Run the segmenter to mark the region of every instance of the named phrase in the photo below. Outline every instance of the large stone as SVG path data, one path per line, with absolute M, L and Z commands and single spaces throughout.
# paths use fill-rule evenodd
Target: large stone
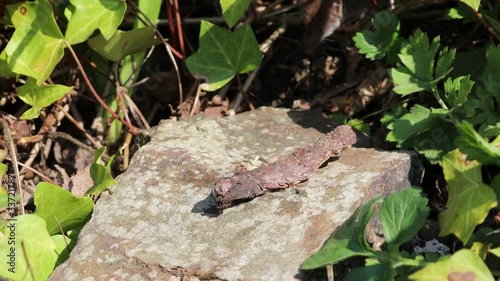
M 221 119 L 198 118 L 181 122 L 165 121 L 151 132 L 152 140 L 136 153 L 127 172 L 118 177 L 112 195 L 104 194 L 98 202 L 92 219 L 81 232 L 79 241 L 70 258 L 53 273 L 51 280 L 252 280 L 279 281 L 301 279 L 300 264 L 321 247 L 334 230 L 348 218 L 359 205 L 376 195 L 385 195 L 413 184 L 418 184 L 423 172 L 415 154 L 403 152 L 386 152 L 362 148 L 350 148 L 344 151 L 339 158 L 324 165 L 307 181 L 281 192 L 270 193 L 218 213 L 209 195 L 216 179 L 233 175 L 244 167 L 251 168 L 262 162 L 269 163 L 289 154 L 296 148 L 312 144 L 326 132 L 332 129 L 332 121 L 312 112 L 295 112 L 282 109 L 263 108 L 250 112 Z

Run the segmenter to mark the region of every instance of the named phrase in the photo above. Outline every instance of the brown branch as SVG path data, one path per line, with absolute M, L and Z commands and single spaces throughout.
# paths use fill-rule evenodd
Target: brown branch
M 250 171 L 243 172 L 216 182 L 212 191 L 212 196 L 216 200 L 218 209 L 223 209 L 234 205 L 235 201 L 244 200 L 248 200 L 261 195 L 269 191 L 275 191 L 282 190 L 299 183 L 308 180 L 323 163 L 332 157 L 339 156 L 340 152 L 356 142 L 356 135 L 350 126 L 343 125 L 336 128 L 311 146 L 297 149 L 290 155 L 283 159 Z

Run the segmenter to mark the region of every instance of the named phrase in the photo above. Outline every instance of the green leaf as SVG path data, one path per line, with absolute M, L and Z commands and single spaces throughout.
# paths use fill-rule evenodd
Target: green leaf
M 453 80 L 449 77 L 445 82 L 444 86 L 445 94 L 445 98 L 448 103 L 451 107 L 457 107 L 461 105 L 466 102 L 468 96 L 472 89 L 474 82 L 470 80 L 470 76 L 469 75 L 465 76 L 460 76 Z
M 57 266 L 61 264 L 69 258 L 70 251 L 70 247 L 74 244 L 73 240 L 66 236 L 62 235 L 58 234 L 60 235 L 52 235 L 51 238 L 54 243 L 55 247 L 56 245 L 55 252 L 57 253 L 58 257 L 56 264 L 56 266 Z
M 391 131 L 387 136 L 388 141 L 396 142 L 397 146 L 404 149 L 414 149 L 423 154 L 433 163 L 439 163 L 446 153 L 454 148 L 453 142 L 455 138 L 456 132 L 455 126 L 451 123 L 447 121 L 448 111 L 441 109 L 429 109 L 417 104 L 411 108 L 410 113 L 406 114 L 399 119 L 395 120 L 389 128 Z
M 395 247 L 396 247 L 409 240 L 416 235 L 425 222 L 429 213 L 429 209 L 427 206 L 427 198 L 422 195 L 420 188 L 416 187 L 410 187 L 394 193 L 393 193 L 382 203 L 379 215 L 381 220 L 385 242 Z
M 419 29 L 417 29 L 414 34 L 410 37 L 408 41 L 403 42 L 399 57 L 404 65 L 400 67 L 391 69 L 389 72 L 394 82 L 399 85 L 394 88 L 394 92 L 404 95 L 411 93 L 408 89 L 431 89 L 435 84 L 433 77 L 434 69 L 434 59 L 437 53 L 439 45 L 439 37 L 434 38 L 430 44 L 426 34 Z
M 223 17 L 229 27 L 232 28 L 240 19 L 244 14 L 248 8 L 251 2 L 251 0 L 220 0 L 220 4 L 222 9 Z
M 452 67 L 451 67 L 454 61 L 456 51 L 457 50 L 453 49 L 449 50 L 447 47 L 440 51 L 436 67 L 436 75 L 435 73 L 436 80 L 441 80 L 452 71 Z
M 365 54 L 366 58 L 373 60 L 381 60 L 399 41 L 398 39 L 400 26 L 399 21 L 390 11 L 385 10 L 377 13 L 372 21 L 373 30 L 365 30 L 356 34 L 353 38 L 356 46 L 361 54 Z
M 16 217 L 8 222 L 2 229 L 3 233 L 0 236 L 0 262 L 3 266 L 0 266 L 0 276 L 14 280 L 32 280 L 31 272 L 36 280 L 47 280 L 50 275 L 54 270 L 58 256 L 57 248 L 47 231 L 45 223 L 39 216 L 29 214 Z M 29 267 L 26 261 L 29 260 Z
M 101 158 L 106 148 L 104 147 L 98 149 L 95 153 L 95 160 L 90 169 L 90 175 L 93 181 L 94 181 L 94 185 L 85 193 L 87 195 L 92 194 L 96 194 L 96 195 L 100 194 L 110 187 L 116 183 L 115 179 L 111 175 L 108 167 L 102 165 L 102 160 Z
M 443 258 L 435 263 L 430 263 L 422 269 L 409 276 L 409 280 L 420 281 L 432 281 L 455 280 L 493 281 L 495 280 L 491 274 L 490 270 L 478 256 L 468 249 L 463 249 L 458 251 L 449 258 Z
M 498 96 L 498 92 L 500 91 L 500 81 L 498 78 L 498 73 L 500 73 L 500 66 L 497 61 L 500 61 L 500 45 L 496 46 L 491 44 L 486 51 L 486 65 L 484 71 L 480 77 L 480 82 L 481 80 L 482 85 L 486 91 L 493 94 L 493 96 Z
M 364 123 L 363 120 L 359 119 L 352 119 L 348 121 L 347 124 L 356 129 L 362 132 L 367 135 L 371 135 L 371 130 L 368 124 Z
M 7 10 L 15 28 L 15 31 L 5 49 L 7 56 L 7 60 L 10 70 L 16 73 L 27 75 L 36 79 L 39 86 L 47 79 L 63 56 L 65 47 L 62 34 L 59 29 L 55 21 L 51 4 L 46 0 L 40 0 L 35 2 L 27 2 L 8 6 Z
M 500 166 L 500 148 L 490 143 L 482 137 L 477 133 L 472 125 L 466 121 L 462 121 L 462 122 L 458 128 L 459 130 L 459 135 L 455 141 L 456 145 L 462 153 L 467 154 L 467 160 L 476 160 L 484 164 L 491 164 L 495 165 Z
M 124 17 L 127 6 L 125 1 L 117 0 L 70 0 L 70 2 L 74 7 L 74 12 L 71 14 L 65 36 L 66 40 L 72 45 L 86 41 L 92 35 L 95 30 L 99 29 L 105 39 L 109 40 L 117 30 Z
M 47 229 L 50 234 L 57 234 L 61 233 L 61 228 L 65 233 L 71 230 L 82 226 L 90 219 L 94 205 L 92 200 L 88 197 L 78 198 L 60 187 L 46 182 L 42 182 L 37 185 L 34 196 L 34 202 L 37 208 L 35 214 L 44 219 L 46 223 Z
M 5 49 L 0 53 L 0 77 L 11 78 L 9 77 L 14 77 L 17 75 L 13 72 L 12 72 L 8 64 L 7 57 L 7 53 Z
M 396 105 L 398 106 L 393 107 L 389 113 L 385 113 L 380 120 L 381 124 L 385 126 L 391 129 L 392 129 L 392 124 L 394 121 L 399 119 L 404 115 L 408 113 L 408 110 L 404 107 L 400 105 Z
M 120 71 L 119 76 L 119 80 L 122 85 L 127 87 L 135 83 L 137 80 L 140 69 L 136 66 L 142 65 L 145 57 L 145 50 L 141 50 L 141 51 L 133 55 L 128 56 L 124 58 Z M 153 24 L 157 23 L 163 0 L 139 0 L 137 4 L 140 11 L 147 17 L 148 17 Z M 143 28 L 147 22 L 142 21 L 142 15 L 138 14 L 137 15 L 134 21 L 133 29 Z M 134 89 L 129 89 L 129 94 L 132 95 Z M 116 126 L 113 124 L 122 124 L 118 122 L 113 122 L 112 126 Z M 105 122 L 108 120 L 102 120 Z M 129 78 L 133 77 L 133 79 Z
M 349 272 L 343 280 L 344 281 L 361 281 L 359 280 L 368 281 L 393 281 L 395 276 L 395 272 L 394 268 L 392 268 L 390 263 L 378 263 L 380 264 L 367 265 L 363 267 L 356 268 Z
M 499 259 L 500 257 L 500 247 L 496 247 L 498 248 L 489 249 L 489 252 L 494 255 L 498 257 Z
M 33 78 L 28 78 L 24 86 L 17 88 L 19 98 L 27 104 L 33 106 L 23 114 L 20 118 L 23 119 L 34 119 L 38 117 L 42 108 L 50 105 L 61 98 L 73 89 L 70 87 L 59 85 L 48 85 L 38 86 Z
M 473 10 L 478 11 L 478 10 L 480 6 L 481 0 L 459 0 L 462 2 L 471 7 Z
M 446 205 L 447 209 L 439 215 L 439 222 L 441 229 L 440 235 L 443 236 L 452 233 L 454 234 L 466 245 L 470 237 L 476 226 L 483 222 L 488 214 L 489 210 L 497 206 L 496 196 L 492 188 L 483 183 L 481 173 L 481 164 L 476 161 L 468 161 L 463 159 L 461 154 L 457 149 L 447 154 L 443 160 L 443 172 L 448 185 L 449 193 L 448 201 Z
M 98 53 L 108 59 L 114 61 L 118 61 L 122 59 L 127 55 L 133 54 L 148 48 L 154 45 L 160 44 L 162 42 L 156 37 L 154 27 L 149 26 L 129 31 L 123 31 L 119 30 L 108 40 L 101 34 L 98 35 L 88 40 L 89 46 Z
M 257 41 L 250 26 L 246 24 L 242 26 L 233 32 L 221 28 L 206 21 L 201 21 L 199 50 L 187 59 L 186 63 L 191 73 L 197 77 L 205 79 L 207 82 L 202 84 L 202 88 L 207 91 L 213 91 L 220 88 L 230 81 L 237 73 L 246 73 L 255 69 L 260 65 L 263 56 L 259 49 Z
M 364 256 L 371 257 L 375 256 L 375 252 L 371 249 L 366 240 L 365 234 L 367 225 L 375 212 L 376 205 L 375 203 L 380 201 L 380 195 L 370 200 L 358 208 L 351 217 L 338 228 L 335 231 L 322 248 L 316 253 L 311 256 L 302 264 L 301 269 L 308 270 L 323 267 L 327 265 L 336 263 L 344 259 L 355 256 Z

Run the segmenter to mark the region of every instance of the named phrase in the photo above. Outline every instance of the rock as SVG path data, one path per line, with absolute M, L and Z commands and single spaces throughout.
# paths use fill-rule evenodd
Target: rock
M 299 268 L 302 262 L 321 247 L 334 230 L 348 218 L 359 205 L 378 194 L 388 194 L 420 181 L 423 170 L 415 154 L 407 152 L 386 152 L 362 148 L 350 148 L 344 151 L 338 160 L 330 161 L 316 172 L 309 180 L 281 192 L 269 193 L 218 213 L 214 207 L 215 203 L 209 195 L 217 179 L 233 175 L 245 166 L 251 168 L 263 162 L 269 163 L 289 154 L 296 148 L 314 143 L 324 133 L 332 129 L 332 121 L 314 112 L 299 112 L 270 108 L 262 108 L 254 111 L 220 119 L 198 118 L 180 122 L 164 121 L 150 133 L 152 140 L 136 153 L 127 172 L 119 176 L 112 195 L 103 194 L 96 206 L 92 220 L 83 228 L 78 242 L 69 259 L 55 270 L 50 280 L 280 280 L 306 280 Z

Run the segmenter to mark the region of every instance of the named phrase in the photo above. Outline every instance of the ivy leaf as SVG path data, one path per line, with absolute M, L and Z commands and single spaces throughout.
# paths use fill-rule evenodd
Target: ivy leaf
M 62 58 L 64 54 L 64 43 L 63 36 L 58 27 L 55 21 L 51 4 L 46 0 L 40 0 L 35 2 L 28 2 L 11 5 L 7 7 L 8 14 L 15 28 L 15 31 L 5 50 L 7 57 L 7 62 L 11 71 L 29 76 L 36 79 L 38 85 L 42 85 Z
M 448 184 L 449 192 L 449 196 L 445 211 L 439 214 L 439 223 L 441 228 L 440 237 L 452 233 L 454 234 L 466 245 L 475 228 L 478 224 L 482 223 L 488 214 L 489 210 L 497 206 L 497 202 L 495 192 L 487 185 L 483 183 L 481 173 L 481 164 L 476 161 L 470 161 L 464 160 L 459 150 L 454 150 L 447 154 L 443 160 L 443 169 L 445 178 Z
M 492 144 L 485 140 L 482 136 L 477 133 L 472 125 L 466 121 L 462 121 L 462 122 L 458 128 L 459 130 L 459 135 L 455 143 L 462 153 L 467 154 L 467 160 L 477 160 L 484 164 L 491 164 L 495 165 L 500 166 L 500 150 L 496 145 Z
M 161 43 L 161 41 L 156 37 L 154 28 L 150 26 L 146 27 L 134 29 L 130 31 L 123 31 L 119 30 L 108 40 L 101 34 L 98 35 L 88 40 L 89 46 L 98 53 L 108 59 L 114 61 L 118 61 L 122 59 L 127 55 L 133 54 L 153 46 Z
M 395 92 L 404 96 L 405 95 L 422 90 L 430 90 L 439 82 L 434 79 L 434 62 L 439 46 L 439 37 L 434 38 L 430 43 L 426 34 L 419 29 L 417 29 L 414 34 L 410 37 L 408 41 L 403 42 L 399 56 L 403 66 L 390 69 L 389 73 L 397 87 L 393 88 Z M 441 60 L 439 69 L 439 73 L 445 73 L 452 70 L 445 67 L 449 64 L 451 64 L 450 60 L 451 56 L 448 52 L 441 52 L 438 60 Z
M 495 247 L 497 248 L 490 249 L 489 252 L 491 253 L 499 258 L 500 258 L 500 247 Z
M 376 202 L 380 201 L 380 197 L 375 197 L 364 204 L 357 209 L 352 216 L 339 227 L 335 231 L 322 248 L 316 253 L 311 256 L 302 264 L 301 269 L 308 270 L 323 267 L 327 265 L 332 264 L 347 258 L 355 256 L 361 256 L 374 257 L 375 253 L 367 243 L 365 235 L 367 226 L 375 211 Z
M 488 268 L 481 258 L 468 249 L 462 249 L 453 254 L 451 257 L 441 259 L 435 263 L 429 263 L 422 269 L 409 276 L 409 280 L 420 281 L 431 281 L 454 280 L 494 281 L 495 280 Z
M 416 235 L 419 230 L 424 224 L 429 213 L 429 209 L 427 206 L 427 198 L 421 195 L 421 190 L 417 187 L 410 187 L 394 193 L 393 193 L 382 203 L 379 215 L 381 220 L 385 241 L 392 246 L 396 247 L 409 240 Z
M 410 113 L 404 115 L 400 118 L 395 120 L 388 128 L 391 130 L 388 134 L 386 139 L 391 142 L 395 142 L 399 148 L 408 149 L 413 149 L 425 155 L 430 162 L 438 164 L 446 153 L 454 148 L 454 141 L 456 133 L 456 129 L 452 123 L 446 121 L 448 111 L 441 109 L 429 109 L 420 105 L 416 105 L 411 108 Z
M 5 48 L 0 54 L 0 77 L 4 77 L 7 78 L 16 76 L 17 75 L 13 72 L 11 70 L 7 61 L 7 54 Z
M 90 171 L 90 175 L 93 181 L 94 181 L 94 185 L 86 191 L 85 195 L 94 194 L 98 195 L 116 183 L 115 179 L 112 176 L 109 170 L 109 167 L 102 165 L 102 156 L 106 148 L 104 147 L 98 149 L 95 153 L 95 158 L 94 162 L 91 166 Z M 112 160 L 111 158 L 108 163 L 111 164 Z
M 58 257 L 58 247 L 55 245 L 47 231 L 44 219 L 32 214 L 17 216 L 2 227 L 0 237 L 0 262 L 3 266 L 0 266 L 0 276 L 13 280 L 21 280 L 32 281 L 31 272 L 37 280 L 47 280 L 55 268 Z M 16 243 L 14 247 L 7 238 L 12 237 L 14 234 Z M 10 264 L 12 255 L 15 261 Z
M 94 205 L 92 199 L 88 198 L 89 197 L 78 198 L 61 187 L 46 182 L 42 182 L 37 185 L 34 196 L 34 202 L 37 208 L 35 214 L 45 220 L 46 224 L 47 230 L 51 235 L 61 233 L 61 228 L 65 233 L 73 229 L 83 226 L 90 219 Z
M 478 10 L 480 6 L 481 0 L 459 0 L 462 2 L 471 7 L 473 10 L 478 11 Z
M 65 36 L 66 40 L 72 45 L 86 41 L 92 35 L 95 30 L 99 29 L 106 40 L 109 40 L 117 30 L 124 17 L 127 6 L 125 1 L 115 0 L 69 0 L 73 7 L 68 7 L 69 11 L 74 10 L 71 14 Z
M 373 30 L 365 30 L 356 34 L 353 38 L 356 46 L 361 54 L 365 54 L 366 58 L 373 60 L 380 60 L 399 42 L 398 38 L 399 34 L 400 26 L 399 20 L 389 11 L 386 10 L 375 14 L 373 21 L 372 19 Z
M 445 94 L 445 98 L 449 105 L 454 108 L 460 106 L 465 103 L 472 89 L 474 82 L 470 80 L 470 75 L 465 76 L 456 77 L 453 81 L 450 77 L 445 81 L 444 88 Z
M 50 105 L 61 98 L 66 94 L 72 90 L 72 87 L 65 86 L 59 85 L 48 85 L 38 86 L 33 78 L 28 78 L 25 84 L 17 89 L 18 94 L 19 98 L 27 104 L 33 106 L 25 112 L 20 118 L 23 119 L 33 119 L 38 117 L 42 108 Z
M 246 73 L 255 69 L 260 65 L 263 56 L 259 49 L 257 41 L 250 26 L 246 24 L 242 26 L 233 32 L 224 29 L 214 25 L 206 21 L 202 21 L 199 36 L 199 50 L 187 59 L 186 63 L 190 72 L 197 77 L 203 78 L 207 81 L 200 86 L 205 90 L 210 91 L 216 90 L 227 84 L 237 73 Z
M 251 0 L 220 0 L 220 4 L 222 9 L 223 17 L 229 27 L 232 28 L 239 20 L 244 14 L 248 8 L 251 2 Z

